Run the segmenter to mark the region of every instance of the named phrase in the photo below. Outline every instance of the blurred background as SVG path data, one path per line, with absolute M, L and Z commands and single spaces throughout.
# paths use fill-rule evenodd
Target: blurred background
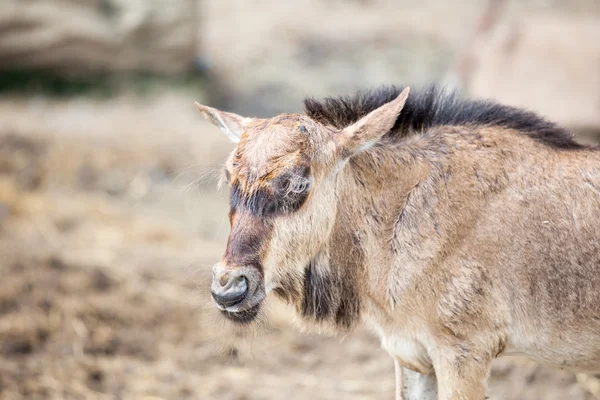
M 0 381 L 0 399 L 393 399 L 393 363 L 374 338 L 363 332 L 345 340 L 298 333 L 283 305 L 271 301 L 268 319 L 250 332 L 236 330 L 219 319 L 209 301 L 210 267 L 220 258 L 228 232 L 226 189 L 217 190 L 218 170 L 233 147 L 217 129 L 204 122 L 194 109 L 194 100 L 253 117 L 300 111 L 303 97 L 348 94 L 357 89 L 392 83 L 419 85 L 438 80 L 463 90 L 468 96 L 487 97 L 534 110 L 572 129 L 583 142 L 600 140 L 600 1 L 596 0 L 307 0 L 289 1 L 265 0 L 2 0 L 0 7 Z M 489 392 L 490 399 L 587 399 L 600 398 L 600 382 L 594 377 L 540 367 L 534 363 L 515 358 L 495 361 Z

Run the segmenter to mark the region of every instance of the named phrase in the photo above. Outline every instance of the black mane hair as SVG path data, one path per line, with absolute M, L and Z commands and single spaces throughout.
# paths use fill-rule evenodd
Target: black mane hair
M 394 126 L 387 135 L 393 137 L 402 137 L 412 130 L 425 130 L 434 126 L 449 125 L 496 126 L 516 130 L 546 145 L 562 149 L 581 149 L 587 147 L 576 142 L 572 133 L 545 119 L 529 111 L 499 104 L 489 100 L 471 100 L 462 98 L 457 91 L 448 91 L 441 87 L 435 85 L 419 90 L 411 89 L 408 99 Z M 306 115 L 321 123 L 341 129 L 355 122 L 363 116 L 396 98 L 404 88 L 400 86 L 387 86 L 377 89 L 359 92 L 354 95 L 335 98 L 331 97 L 320 100 L 305 98 L 304 105 Z

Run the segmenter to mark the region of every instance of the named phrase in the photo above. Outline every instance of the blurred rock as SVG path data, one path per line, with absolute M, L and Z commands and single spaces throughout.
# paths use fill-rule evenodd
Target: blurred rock
M 158 73 L 173 73 L 192 69 L 197 31 L 196 0 L 66 0 L 39 1 L 3 0 L 0 19 L 0 69 L 48 69 L 67 74 L 114 71 L 140 71 Z
M 236 111 L 241 114 L 261 117 L 283 112 L 301 111 L 303 99 L 308 96 L 320 97 L 351 93 L 357 90 L 388 84 L 401 84 L 424 85 L 443 76 L 465 36 L 471 31 L 484 4 L 479 0 L 464 0 L 459 2 L 394 0 L 362 1 L 347 2 L 314 0 L 292 1 L 264 0 L 258 5 L 254 2 L 230 2 L 214 0 L 203 3 L 203 12 L 213 17 L 204 21 L 203 49 L 204 59 L 211 69 L 207 79 L 211 105 Z
M 587 15 L 569 15 L 553 13 L 521 15 L 518 19 L 502 22 L 489 32 L 475 40 L 468 54 L 469 60 L 465 71 L 461 71 L 462 84 L 470 95 L 496 99 L 507 104 L 531 109 L 573 130 L 585 140 L 600 139 L 600 13 L 591 12 Z

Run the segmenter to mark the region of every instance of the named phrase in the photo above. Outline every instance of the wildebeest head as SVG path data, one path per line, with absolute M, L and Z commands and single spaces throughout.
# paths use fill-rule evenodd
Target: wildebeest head
M 336 178 L 348 159 L 371 146 L 392 128 L 408 96 L 408 87 L 394 100 L 376 109 L 353 124 L 341 130 L 320 123 L 302 114 L 284 114 L 268 119 L 247 118 L 195 103 L 199 110 L 206 119 L 220 128 L 237 146 L 226 163 L 226 175 L 230 190 L 230 209 L 229 216 L 231 228 L 225 253 L 221 261 L 213 268 L 212 296 L 218 308 L 229 318 L 238 322 L 249 322 L 258 314 L 261 303 L 268 293 L 273 291 L 285 297 L 301 291 L 306 269 L 310 261 L 326 244 L 334 223 L 338 201 L 345 201 L 336 197 Z

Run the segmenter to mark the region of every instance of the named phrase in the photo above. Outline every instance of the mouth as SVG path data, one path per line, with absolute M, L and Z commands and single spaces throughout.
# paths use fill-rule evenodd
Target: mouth
M 259 312 L 260 308 L 260 302 L 250 308 L 242 311 L 238 311 L 232 312 L 234 311 L 221 310 L 221 313 L 227 318 L 236 323 L 241 324 L 247 324 L 253 321 L 257 316 Z

